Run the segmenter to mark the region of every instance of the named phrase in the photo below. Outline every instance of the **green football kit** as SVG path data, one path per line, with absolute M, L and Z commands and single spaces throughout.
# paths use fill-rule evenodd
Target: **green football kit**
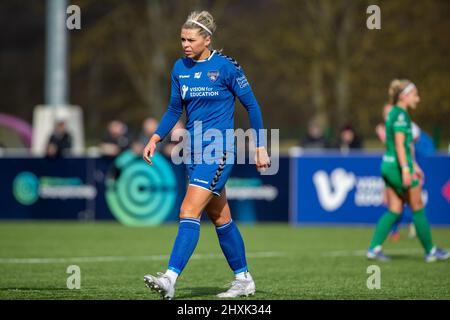
M 391 188 L 400 196 L 408 189 L 403 186 L 402 177 L 402 170 L 395 148 L 395 133 L 400 132 L 405 134 L 405 145 L 407 163 L 413 178 L 410 188 L 416 187 L 419 183 L 418 178 L 414 176 L 413 161 L 411 152 L 412 134 L 411 120 L 407 111 L 395 105 L 389 113 L 385 124 L 386 130 L 386 151 L 383 157 L 381 168 L 382 177 L 386 185 Z

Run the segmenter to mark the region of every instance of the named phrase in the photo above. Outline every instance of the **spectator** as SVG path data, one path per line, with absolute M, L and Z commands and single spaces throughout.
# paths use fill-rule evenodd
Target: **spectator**
M 0 157 L 3 156 L 4 150 L 5 148 L 6 150 L 6 146 L 0 139 Z
M 56 158 L 61 157 L 69 152 L 72 146 L 72 138 L 70 134 L 67 130 L 65 120 L 58 120 L 56 123 L 55 128 L 49 139 L 46 150 L 46 156 L 52 158 Z
M 180 134 L 179 129 L 183 130 L 184 128 L 184 124 L 180 121 L 178 121 L 173 128 L 170 134 L 170 140 L 166 138 L 164 143 L 162 146 L 162 150 L 163 154 L 167 157 L 171 157 L 172 152 L 175 146 L 179 144 L 183 139 L 184 138 L 180 137 L 176 140 L 174 134 L 175 133 L 179 136 L 182 132 Z M 182 154 L 179 155 L 182 156 Z
M 137 154 L 142 154 L 144 148 L 153 134 L 154 134 L 159 124 L 159 122 L 155 119 L 150 117 L 144 120 L 142 127 L 142 132 L 138 140 L 133 142 L 132 150 Z M 170 134 L 163 140 L 157 144 L 156 151 L 166 156 L 167 157 L 171 157 L 171 153 L 174 147 L 182 140 L 181 138 L 176 141 L 172 141 L 173 133 L 178 129 L 183 129 L 184 127 L 183 123 L 179 120 L 175 125 Z
M 341 151 L 342 152 L 346 153 L 347 152 L 351 149 L 361 149 L 362 147 L 362 142 L 351 125 L 347 125 L 342 128 L 342 129 L 340 133 L 340 138 L 339 147 Z
M 328 144 L 326 139 L 324 135 L 324 131 L 322 127 L 318 122 L 318 121 L 313 120 L 309 122 L 308 126 L 308 130 L 305 136 L 301 139 L 300 143 L 303 148 L 310 149 L 320 149 L 328 147 Z
M 142 124 L 142 131 L 140 135 L 137 139 L 133 141 L 132 145 L 132 149 L 135 154 L 140 156 L 142 153 L 145 146 L 158 127 L 159 121 L 154 118 L 150 117 L 145 119 L 144 120 Z M 156 151 L 161 152 L 162 146 L 163 145 L 158 143 Z
M 114 120 L 109 123 L 107 133 L 102 142 L 100 146 L 102 155 L 114 157 L 130 147 L 131 141 L 128 130 L 127 126 L 122 122 L 118 120 Z
M 144 120 L 142 126 L 142 132 L 140 137 L 139 140 L 144 146 L 148 143 L 148 141 L 155 132 L 158 127 L 159 123 L 155 118 L 149 117 Z

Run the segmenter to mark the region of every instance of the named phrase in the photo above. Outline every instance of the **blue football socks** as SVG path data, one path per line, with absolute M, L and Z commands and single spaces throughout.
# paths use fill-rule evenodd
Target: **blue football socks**
M 243 240 L 241 235 L 235 223 L 231 219 L 231 221 L 221 226 L 215 228 L 218 236 L 220 245 L 230 267 L 236 275 L 237 274 L 248 271 L 246 259 L 245 254 L 245 249 Z
M 178 233 L 170 256 L 169 265 L 168 269 L 174 271 L 179 275 L 183 270 L 195 249 L 196 246 L 199 239 L 200 229 L 200 219 L 188 218 L 181 218 Z

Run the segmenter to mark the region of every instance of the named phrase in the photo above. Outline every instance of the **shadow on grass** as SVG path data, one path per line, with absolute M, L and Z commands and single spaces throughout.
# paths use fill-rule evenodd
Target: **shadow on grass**
M 217 296 L 217 294 L 223 292 L 227 290 L 227 288 L 219 287 L 195 287 L 197 288 L 182 289 L 175 293 L 175 299 L 179 300 L 188 299 L 193 299 L 203 297 L 209 299 L 216 299 L 221 300 Z M 259 295 L 266 296 L 264 291 L 257 290 L 256 295 L 247 297 L 249 299 L 253 299 Z M 240 297 L 237 299 L 246 299 L 246 297 Z
M 221 292 L 225 289 L 216 286 L 214 287 L 197 287 L 191 288 L 181 289 L 177 292 L 176 293 L 176 298 L 179 299 L 188 299 L 197 297 L 210 296 L 214 296 L 220 292 Z
M 216 295 L 227 290 L 227 288 L 214 286 L 215 287 L 198 287 L 182 289 L 175 293 L 175 297 L 177 300 L 188 299 L 203 297 L 210 299 L 220 299 Z M 259 295 L 262 297 L 266 296 L 266 292 L 259 290 L 257 290 L 255 295 L 247 298 L 248 299 L 253 299 Z M 245 297 L 240 297 L 237 299 L 247 299 Z
M 399 260 L 406 261 L 421 261 L 424 259 L 423 257 L 419 255 L 405 254 L 385 254 L 393 260 L 390 262 L 401 261 Z

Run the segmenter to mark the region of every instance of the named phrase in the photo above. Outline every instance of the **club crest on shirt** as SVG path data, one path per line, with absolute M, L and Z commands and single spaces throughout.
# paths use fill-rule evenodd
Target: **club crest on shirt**
M 215 82 L 218 78 L 220 74 L 219 71 L 208 71 L 207 75 L 209 79 L 213 82 Z

